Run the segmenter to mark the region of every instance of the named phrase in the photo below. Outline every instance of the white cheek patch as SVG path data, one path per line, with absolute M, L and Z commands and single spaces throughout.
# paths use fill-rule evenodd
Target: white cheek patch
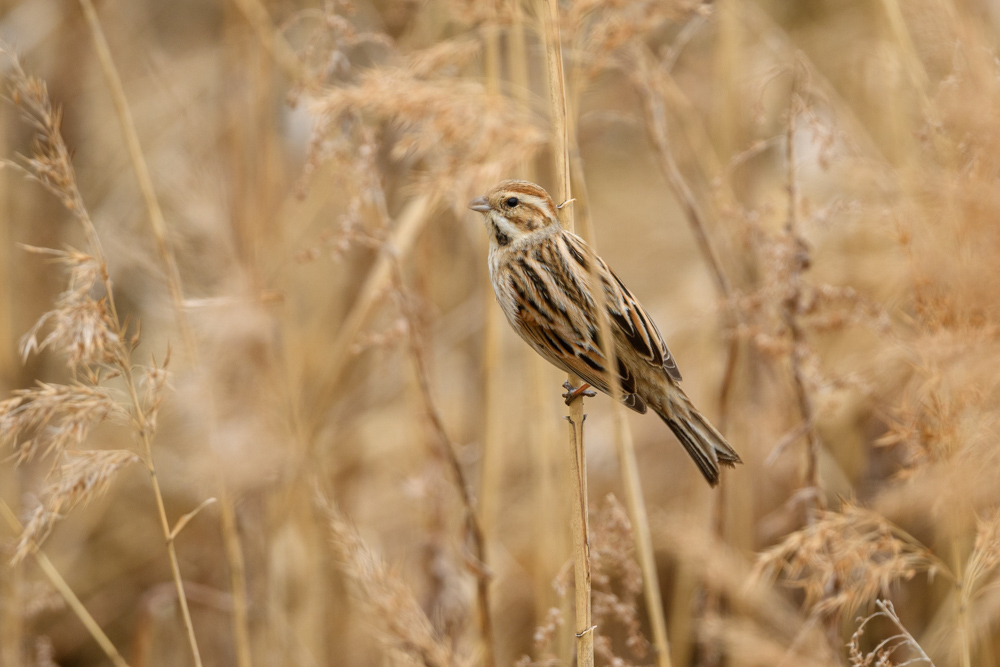
M 492 212 L 488 219 L 488 224 L 492 227 L 491 231 L 499 245 L 504 246 L 508 245 L 511 241 L 522 234 L 515 225 L 514 225 L 503 216 Z
M 500 230 L 511 237 L 519 236 L 522 232 L 504 216 L 494 216 L 494 220 Z

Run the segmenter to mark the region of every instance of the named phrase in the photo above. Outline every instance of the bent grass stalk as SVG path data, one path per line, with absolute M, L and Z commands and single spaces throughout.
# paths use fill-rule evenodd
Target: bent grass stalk
M 32 542 L 30 553 L 52 585 L 65 601 L 109 659 L 117 667 L 130 667 L 118 650 L 80 600 L 46 555 L 36 544 Z M 23 527 L 5 501 L 0 498 L 0 512 L 8 524 L 15 532 L 19 533 L 23 532 Z

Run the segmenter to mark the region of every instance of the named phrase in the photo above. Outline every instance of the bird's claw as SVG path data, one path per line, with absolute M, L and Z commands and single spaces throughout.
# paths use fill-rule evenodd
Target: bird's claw
M 596 393 L 590 390 L 590 385 L 586 383 L 581 384 L 579 387 L 573 387 L 568 380 L 561 385 L 567 390 L 562 396 L 565 400 L 565 404 L 569 405 L 575 400 L 581 396 L 591 397 L 595 397 Z

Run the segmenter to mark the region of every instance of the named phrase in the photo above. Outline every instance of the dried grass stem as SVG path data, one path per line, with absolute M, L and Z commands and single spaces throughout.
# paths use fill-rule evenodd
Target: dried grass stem
M 591 575 L 586 460 L 584 440 L 584 404 L 582 395 L 569 405 L 570 444 L 573 454 L 573 508 L 574 560 L 576 613 L 577 663 L 582 667 L 594 667 L 594 629 L 592 624 Z M 537 13 L 542 17 L 548 76 L 548 86 L 554 135 L 553 156 L 555 161 L 556 199 L 564 204 L 560 208 L 560 219 L 564 228 L 570 231 L 574 230 L 573 208 L 569 204 L 571 197 L 569 123 L 557 0 L 540 0 Z M 567 381 L 574 387 L 582 385 L 582 380 L 570 373 Z

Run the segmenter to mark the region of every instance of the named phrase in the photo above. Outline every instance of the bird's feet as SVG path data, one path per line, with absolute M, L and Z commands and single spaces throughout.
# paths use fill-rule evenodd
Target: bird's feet
M 579 387 L 573 387 L 568 380 L 561 385 L 567 390 L 562 396 L 565 400 L 565 404 L 569 405 L 575 400 L 581 396 L 591 397 L 595 397 L 596 393 L 594 391 L 590 391 L 590 385 L 586 383 L 581 384 Z

